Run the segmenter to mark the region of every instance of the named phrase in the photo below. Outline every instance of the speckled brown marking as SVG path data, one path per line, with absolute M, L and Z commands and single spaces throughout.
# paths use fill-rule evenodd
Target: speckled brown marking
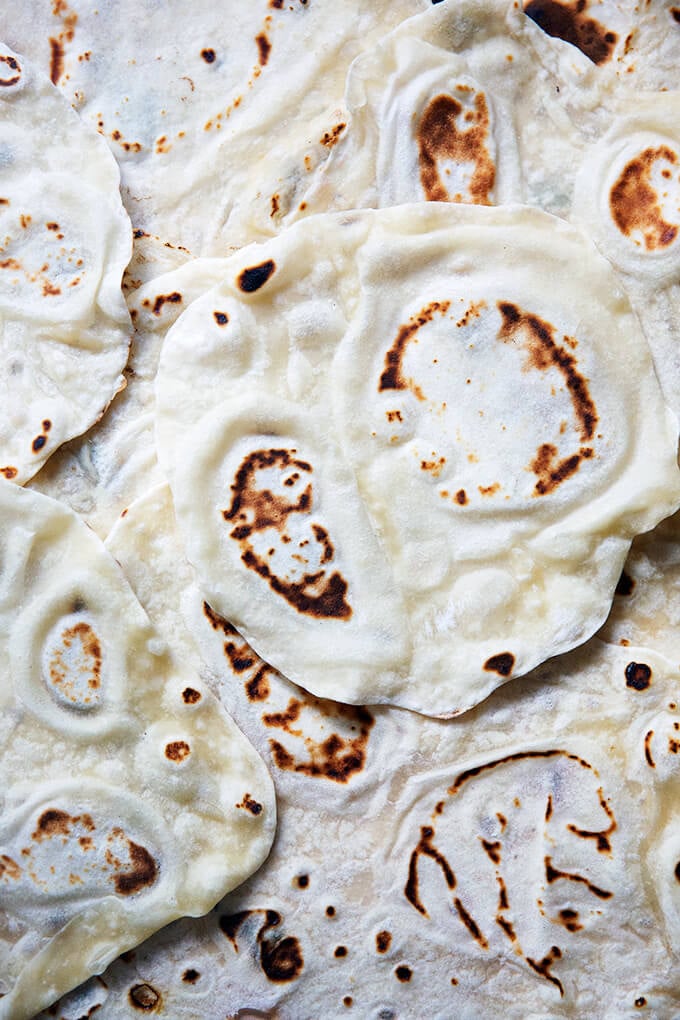
M 645 758 L 649 767 L 655 768 L 656 765 L 652 755 L 651 746 L 651 742 L 654 736 L 654 731 L 650 730 L 645 734 L 644 744 Z
M 666 248 L 675 241 L 678 234 L 678 224 L 668 223 L 663 217 L 657 194 L 651 182 L 651 174 L 655 163 L 663 161 L 673 166 L 678 165 L 678 157 L 675 151 L 664 144 L 656 148 L 647 148 L 627 163 L 610 191 L 610 211 L 615 224 L 624 236 L 631 237 L 634 231 L 642 232 L 646 251 L 654 251 Z
M 0 881 L 6 878 L 12 880 L 18 880 L 21 875 L 21 869 L 13 859 L 7 855 L 3 854 L 0 857 Z
M 263 67 L 268 63 L 269 56 L 272 48 L 271 43 L 266 33 L 262 32 L 255 37 L 255 41 L 258 47 L 259 58 L 258 56 L 260 66 Z
M 240 289 L 246 293 L 251 293 L 256 291 L 262 287 L 270 278 L 275 271 L 276 267 L 275 262 L 270 259 L 258 265 L 243 270 L 238 277 L 237 282 Z
M 263 808 L 261 804 L 252 798 L 250 794 L 246 792 L 243 797 L 241 802 L 235 805 L 237 809 L 244 809 L 250 812 L 252 815 L 257 816 L 262 812 Z
M 15 478 L 18 472 L 16 468 L 12 466 L 5 466 L 7 467 L 0 468 L 0 472 L 7 480 L 11 480 Z
M 234 521 L 235 526 L 229 535 L 241 545 L 243 563 L 266 580 L 273 591 L 280 595 L 300 613 L 321 619 L 330 618 L 348 620 L 353 612 L 346 598 L 348 584 L 338 571 L 328 574 L 325 568 L 303 575 L 302 581 L 292 581 L 280 578 L 253 548 L 249 537 L 255 532 L 272 529 L 284 536 L 289 515 L 299 513 L 308 514 L 312 507 L 312 483 L 308 483 L 295 501 L 284 495 L 277 495 L 258 486 L 257 473 L 271 467 L 283 472 L 292 469 L 312 475 L 312 465 L 293 457 L 291 451 L 281 449 L 252 451 L 242 462 L 231 487 L 232 499 L 230 509 L 223 511 L 224 521 Z M 334 553 L 326 532 L 318 525 L 311 524 L 316 540 L 323 546 L 322 563 L 328 563 L 333 559 Z
M 375 938 L 376 942 L 376 952 L 380 954 L 384 954 L 388 952 L 391 946 L 392 936 L 389 931 L 384 930 L 377 933 Z
M 495 167 L 487 146 L 490 122 L 486 100 L 483 92 L 478 92 L 474 99 L 474 112 L 470 111 L 471 121 L 464 117 L 470 126 L 461 131 L 457 122 L 463 112 L 463 105 L 451 95 L 441 94 L 431 100 L 424 112 L 417 129 L 420 175 L 421 184 L 426 198 L 432 201 L 452 201 L 486 205 L 491 204 L 490 194 L 495 183 Z M 466 195 L 450 195 L 440 175 L 439 164 L 442 160 L 474 164 Z
M 487 486 L 478 486 L 478 490 L 480 494 L 484 497 L 491 497 L 495 495 L 501 488 L 500 483 L 496 482 L 491 485 Z
M 185 970 L 182 976 L 182 981 L 191 984 L 195 984 L 200 978 L 200 972 L 193 968 L 189 968 Z
M 550 856 L 546 855 L 544 859 L 546 880 L 549 884 L 562 879 L 586 885 L 589 891 L 599 898 L 604 900 L 609 899 L 613 896 L 612 892 L 604 890 L 590 882 L 586 877 L 577 874 L 565 872 L 554 867 Z
M 422 826 L 419 842 L 411 854 L 409 865 L 409 874 L 404 890 L 406 898 L 423 916 L 428 917 L 428 913 L 421 901 L 419 895 L 418 862 L 421 855 L 427 856 L 434 860 L 441 869 L 449 889 L 453 890 L 456 885 L 455 875 L 444 855 L 438 849 L 431 844 L 434 837 L 434 828 L 430 826 Z
M 187 686 L 182 693 L 182 698 L 185 704 L 195 704 L 202 699 L 201 693 L 193 688 Z
M 516 752 L 472 768 L 466 770 L 460 773 L 448 791 L 449 795 L 455 795 L 468 780 L 501 765 L 516 761 L 528 759 L 546 759 L 561 756 L 576 762 L 587 770 L 594 771 L 589 763 L 575 754 L 562 750 L 552 749 L 544 751 L 532 751 Z M 505 818 L 503 823 L 507 824 Z
M 10 73 L 5 72 L 6 76 L 0 76 L 0 87 L 9 87 L 18 83 L 21 76 L 21 68 L 18 62 L 14 57 L 7 55 L 0 55 L 0 62 L 6 64 Z M 5 199 L 2 204 L 9 204 L 9 201 Z
M 486 672 L 494 672 L 504 677 L 510 676 L 514 667 L 515 659 L 514 655 L 508 652 L 504 652 L 493 656 L 486 660 L 483 667 Z
M 228 314 L 220 311 L 214 311 L 213 315 L 216 323 L 220 326 L 225 326 L 229 322 L 229 318 Z
M 560 909 L 558 916 L 554 919 L 556 923 L 562 924 L 569 932 L 576 932 L 583 929 L 584 926 L 580 923 L 579 914 L 576 910 L 569 908 Z
M 501 864 L 501 852 L 502 846 L 499 841 L 490 841 L 479 837 L 483 848 L 487 855 L 494 864 Z
M 165 747 L 165 757 L 176 763 L 180 763 L 186 759 L 191 753 L 190 745 L 184 740 L 169 742 Z
M 600 805 L 606 814 L 610 821 L 608 828 L 600 831 L 592 831 L 580 829 L 571 823 L 567 824 L 567 829 L 576 835 L 582 838 L 595 840 L 598 852 L 611 854 L 611 843 L 609 838 L 616 829 L 617 825 L 612 811 L 604 796 L 602 789 L 600 787 L 597 791 Z
M 546 34 L 563 40 L 579 48 L 590 60 L 599 65 L 610 60 L 618 38 L 617 34 L 609 30 L 599 22 L 586 15 L 587 0 L 576 0 L 572 3 L 562 3 L 557 0 L 529 0 L 524 6 L 524 11 Z
M 425 400 L 424 395 L 418 386 L 412 379 L 406 378 L 402 375 L 402 361 L 408 344 L 413 341 L 421 327 L 432 321 L 436 312 L 444 316 L 450 307 L 450 302 L 446 301 L 442 302 L 435 301 L 426 306 L 416 315 L 412 316 L 408 323 L 400 327 L 397 336 L 385 357 L 385 367 L 381 375 L 378 388 L 379 392 L 391 389 L 400 390 L 411 389 L 418 399 Z
M 39 842 L 44 838 L 51 838 L 57 836 L 68 836 L 71 830 L 71 825 L 74 820 L 68 813 L 58 809 L 51 808 L 43 812 L 38 819 L 36 830 L 32 834 L 32 839 Z
M 212 64 L 216 58 L 216 54 L 213 48 L 206 48 L 201 51 L 201 56 L 204 61 L 208 64 Z
M 614 593 L 619 596 L 626 597 L 631 595 L 635 587 L 635 581 L 624 568 L 621 574 Z
M 154 859 L 144 847 L 128 839 L 128 850 L 131 866 L 131 870 L 121 872 L 113 876 L 114 885 L 117 892 L 121 895 L 132 895 L 144 888 L 153 885 L 158 875 L 158 868 Z
M 233 915 L 221 916 L 219 920 L 220 928 L 230 941 L 237 953 L 238 949 L 237 935 L 242 924 L 248 917 L 258 914 L 264 915 L 264 920 L 255 938 L 260 948 L 260 964 L 267 978 L 274 983 L 283 983 L 298 979 L 305 965 L 299 940 L 293 936 L 276 936 L 270 940 L 265 937 L 271 929 L 279 926 L 282 920 L 281 915 L 273 910 L 256 909 L 243 911 Z
M 146 1012 L 156 1012 L 162 1005 L 162 996 L 152 986 L 147 983 L 141 983 L 135 985 L 129 990 L 128 997 L 129 1002 L 135 1009 Z
M 652 671 L 648 664 L 631 661 L 625 668 L 626 686 L 637 691 L 642 691 L 648 689 L 651 684 Z
M 265 714 L 262 718 L 265 725 L 279 728 L 292 735 L 302 737 L 309 757 L 307 761 L 299 761 L 276 740 L 270 739 L 271 752 L 275 763 L 280 769 L 346 784 L 353 776 L 363 770 L 365 764 L 370 731 L 374 724 L 374 718 L 366 708 L 359 706 L 348 706 L 307 695 L 305 702 L 291 697 L 286 712 Z M 305 705 L 316 709 L 320 714 L 332 719 L 346 719 L 358 732 L 356 736 L 349 738 L 333 733 L 321 742 L 303 736 L 302 731 L 292 728 Z
M 412 977 L 412 972 L 411 968 L 405 965 L 400 965 L 395 968 L 395 975 L 399 981 L 403 983 L 409 983 Z
M 340 138 L 340 136 L 346 127 L 346 123 L 342 122 L 335 125 L 329 132 L 325 132 L 320 141 L 320 143 L 328 148 L 332 148 L 336 145 Z
M 61 694 L 70 698 L 68 678 L 69 671 L 63 659 L 63 650 L 71 647 L 75 641 L 79 642 L 84 662 L 79 668 L 79 672 L 87 677 L 87 687 L 92 690 L 100 689 L 102 678 L 102 652 L 100 643 L 92 627 L 83 620 L 73 626 L 64 630 L 62 634 L 62 647 L 57 649 L 52 655 L 49 662 L 49 674 L 51 682 L 61 689 Z
M 561 982 L 551 972 L 551 967 L 557 959 L 561 958 L 562 953 L 558 946 L 553 946 L 548 954 L 539 961 L 526 957 L 528 965 L 536 972 L 558 987 L 562 998 L 564 995 L 564 988 Z
M 459 898 L 455 897 L 453 902 L 460 918 L 474 940 L 484 949 L 488 949 L 488 942 L 476 922 L 465 908 Z

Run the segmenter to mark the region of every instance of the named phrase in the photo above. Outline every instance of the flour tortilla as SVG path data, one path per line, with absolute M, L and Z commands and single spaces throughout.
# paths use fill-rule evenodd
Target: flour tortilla
M 223 283 L 190 306 L 165 339 L 157 385 L 157 442 L 189 553 L 210 605 L 233 622 L 261 655 L 312 693 L 353 703 L 382 702 L 438 715 L 456 714 L 478 702 L 500 683 L 585 640 L 605 619 L 631 538 L 674 510 L 678 502 L 677 423 L 663 403 L 644 340 L 612 272 L 581 233 L 536 211 L 427 203 L 392 209 L 308 219 L 269 244 L 247 249 L 225 263 Z
M 272 785 L 260 758 L 193 673 L 173 660 L 118 568 L 91 531 L 62 505 L 3 481 L 0 485 L 1 536 L 0 637 L 4 673 L 2 687 L 3 742 L 0 757 L 3 787 L 0 821 L 0 1018 L 26 1019 L 174 918 L 207 911 L 224 893 L 245 879 L 265 859 L 274 835 L 275 811 Z
M 0 476 L 20 484 L 31 478 L 61 444 L 86 430 L 101 417 L 115 393 L 125 385 L 122 370 L 127 359 L 131 327 L 119 284 L 131 250 L 131 227 L 120 200 L 118 168 L 99 137 L 83 125 L 49 81 L 23 57 L 0 45 L 0 157 L 3 169 L 0 190 L 0 385 L 4 394 L 0 411 Z
M 57 1005 L 56 1015 L 73 1020 L 97 1004 L 102 1018 L 136 1018 L 144 1001 L 175 1018 L 274 1016 L 287 1020 L 310 1016 L 401 1017 L 494 1017 L 500 1001 L 510 1020 L 534 1016 L 672 1016 L 680 1009 L 675 971 L 678 942 L 678 754 L 672 750 L 680 722 L 678 669 L 650 649 L 613 647 L 595 641 L 496 693 L 460 720 L 443 722 L 384 707 L 364 708 L 353 724 L 369 728 L 361 764 L 338 781 L 319 771 L 277 766 L 270 744 L 283 741 L 299 767 L 308 759 L 307 748 L 318 744 L 319 726 L 340 737 L 341 705 L 335 718 L 279 676 L 206 614 L 200 590 L 182 553 L 167 489 L 157 488 L 133 505 L 107 540 L 176 655 L 201 654 L 205 676 L 228 707 L 235 706 L 251 740 L 268 751 L 280 805 L 280 827 L 274 852 L 262 869 L 206 919 L 179 922 L 106 970 L 102 984 L 90 983 Z M 148 547 L 160 524 L 166 539 Z M 288 692 L 289 712 L 277 708 Z
M 294 205 L 311 169 L 326 158 L 330 149 L 321 140 L 335 126 L 347 70 L 353 58 L 405 18 L 429 7 L 429 0 L 342 0 L 251 0 L 247 3 L 216 4 L 210 0 L 161 4 L 154 0 L 123 0 L 94 6 L 87 0 L 42 1 L 0 11 L 0 35 L 27 54 L 53 79 L 87 124 L 102 132 L 121 168 L 123 198 L 135 227 L 187 248 L 195 255 L 224 254 L 229 248 L 253 239 L 248 231 L 254 206 L 259 230 L 265 237 L 275 231 L 274 218 Z

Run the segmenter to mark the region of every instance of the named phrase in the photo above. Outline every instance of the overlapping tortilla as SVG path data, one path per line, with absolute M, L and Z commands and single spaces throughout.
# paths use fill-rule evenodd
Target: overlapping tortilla
M 199 651 L 226 706 L 239 705 L 241 725 L 259 747 L 269 745 L 282 818 L 275 851 L 261 870 L 205 920 L 180 922 L 110 967 L 101 984 L 91 983 L 58 1005 L 55 1015 L 72 1020 L 96 1004 L 103 1018 L 135 1018 L 144 1008 L 175 1017 L 273 1016 L 294 1020 L 301 1016 L 491 1017 L 502 1002 L 504 1017 L 672 1016 L 680 1006 L 674 968 L 679 945 L 678 769 L 680 765 L 679 676 L 676 667 L 648 649 L 606 646 L 597 641 L 494 695 L 463 718 L 445 723 L 385 707 L 335 708 L 335 718 L 264 664 L 214 613 L 207 615 L 173 524 L 169 494 L 161 487 L 134 504 L 107 541 L 176 654 Z M 318 732 L 351 755 L 342 720 L 354 726 L 355 766 L 339 776 L 309 765 L 322 762 Z M 141 558 L 161 523 L 166 538 Z M 288 708 L 275 707 L 287 691 Z M 278 748 L 285 741 L 290 767 Z
M 458 714 L 510 678 L 585 640 L 605 619 L 631 538 L 677 508 L 677 422 L 663 402 L 643 336 L 609 267 L 580 232 L 537 211 L 425 203 L 398 208 L 308 219 L 266 245 L 248 248 L 225 263 L 222 283 L 192 305 L 166 336 L 157 385 L 157 438 L 189 554 L 211 606 L 234 623 L 261 655 L 315 695 L 356 703 L 383 702 L 441 715 Z
M 275 810 L 272 785 L 261 759 L 190 669 L 174 661 L 113 560 L 87 526 L 60 504 L 2 481 L 0 485 L 0 642 L 3 651 L 0 848 L 0 1017 L 12 1020 L 29 1017 L 175 917 L 206 912 L 225 893 L 251 874 L 267 855 L 274 834 Z
M 101 417 L 115 393 L 125 385 L 122 371 L 127 359 L 131 326 L 120 288 L 121 278 L 131 252 L 131 227 L 120 200 L 118 168 L 101 139 L 84 126 L 50 82 L 24 59 L 2 44 L 0 48 L 0 277 L 0 384 L 3 394 L 0 406 L 0 475 L 21 484 L 33 476 L 60 444 L 82 433 Z

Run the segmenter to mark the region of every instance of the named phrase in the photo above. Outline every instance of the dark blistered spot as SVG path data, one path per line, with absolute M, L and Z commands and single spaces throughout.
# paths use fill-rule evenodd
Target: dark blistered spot
M 330 905 L 326 907 L 326 913 L 327 917 L 331 918 L 335 916 L 336 912 L 335 907 Z
M 206 63 L 211 64 L 215 61 L 216 57 L 214 49 L 210 48 L 206 48 L 201 51 L 201 57 Z
M 264 66 L 267 64 L 271 50 L 271 43 L 267 37 L 266 33 L 262 32 L 255 37 L 255 41 L 258 47 L 259 55 L 259 62 L 260 66 Z
M 8 69 L 0 78 L 0 87 L 9 87 L 19 82 L 21 74 L 21 68 L 17 61 L 14 57 L 7 55 L 0 55 L 0 62 L 6 64 Z
M 529 0 L 524 7 L 525 12 L 546 34 L 563 40 L 577 47 L 591 60 L 596 64 L 602 64 L 611 58 L 617 39 L 617 35 L 586 14 L 587 4 L 584 0 L 578 0 L 571 4 L 558 2 L 558 0 Z
M 135 239 L 139 239 L 143 237 L 149 236 L 144 230 L 140 228 L 136 228 L 133 232 L 133 236 Z
M 219 326 L 225 326 L 229 322 L 229 318 L 227 313 L 219 311 L 214 311 L 213 315 L 216 322 Z
M 329 148 L 335 147 L 342 133 L 346 127 L 346 123 L 342 122 L 335 125 L 330 131 L 325 133 L 320 140 L 321 144 Z
M 490 841 L 479 837 L 483 847 L 487 855 L 494 864 L 501 864 L 501 843 L 498 841 Z
M 592 771 L 592 766 L 586 761 L 573 753 L 562 750 L 553 749 L 544 751 L 533 751 L 515 752 L 484 764 L 462 771 L 448 790 L 449 795 L 455 795 L 467 781 L 485 772 L 507 763 L 527 759 L 533 759 L 550 758 L 558 756 L 563 756 L 570 760 L 575 761 L 584 768 Z M 508 821 L 503 815 L 497 815 L 504 829 Z
M 392 940 L 392 934 L 388 931 L 384 930 L 376 933 L 376 951 L 381 954 L 388 952 L 390 948 Z
M 5 466 L 7 467 L 0 468 L 0 472 L 7 480 L 11 480 L 16 477 L 18 473 L 17 469 L 13 466 Z
M 650 767 L 655 768 L 655 761 L 654 761 L 651 749 L 651 742 L 654 736 L 654 731 L 650 729 L 646 734 L 644 741 L 644 746 L 645 756 L 647 763 Z
M 335 958 L 343 958 L 347 956 L 348 952 L 347 947 L 343 945 L 340 945 L 335 948 L 334 953 Z
M 49 432 L 52 426 L 52 422 L 48 419 L 44 419 L 42 422 L 42 427 L 44 432 Z
M 252 815 L 257 816 L 262 812 L 263 808 L 261 804 L 252 798 L 249 793 L 245 793 L 241 803 L 235 804 L 236 808 L 244 809 L 250 812 Z
M 626 597 L 631 595 L 635 586 L 635 580 L 629 575 L 625 569 L 624 569 L 621 574 L 615 590 L 615 594 L 621 596 Z
M 284 5 L 284 0 L 269 0 L 269 7 L 272 9 L 282 9 Z
M 280 914 L 273 910 L 256 909 L 243 911 L 233 915 L 219 917 L 219 924 L 222 931 L 232 943 L 236 951 L 238 951 L 237 935 L 242 924 L 248 917 L 259 914 L 264 915 L 263 922 L 256 936 L 260 949 L 260 964 L 265 974 L 271 982 L 282 983 L 297 979 L 303 970 L 304 961 L 299 941 L 296 937 L 276 935 L 270 939 L 266 936 L 271 929 L 279 927 L 282 919 Z
M 242 271 L 237 280 L 238 286 L 243 292 L 250 293 L 254 292 L 261 288 L 269 279 L 276 269 L 275 262 L 270 259 L 258 265 L 246 269 Z
M 32 834 L 32 839 L 39 841 L 43 838 L 50 838 L 57 835 L 68 835 L 70 832 L 70 827 L 72 820 L 70 814 L 58 809 L 48 809 L 41 814 L 37 823 L 36 829 Z
M 583 926 L 580 922 L 578 911 L 570 908 L 565 908 L 560 910 L 557 919 L 558 923 L 563 924 L 566 929 L 572 932 L 575 932 L 583 929 Z
M 546 855 L 544 859 L 546 882 L 553 883 L 559 880 L 566 880 L 585 885 L 592 894 L 599 898 L 604 900 L 609 899 L 613 896 L 612 892 L 603 889 L 595 885 L 582 875 L 565 872 L 553 866 L 551 857 Z
M 182 762 L 190 755 L 191 751 L 189 744 L 182 739 L 177 741 L 169 742 L 165 747 L 165 756 L 171 761 L 178 763 Z
M 410 982 L 413 973 L 411 968 L 405 965 L 400 965 L 395 968 L 395 974 L 398 980 L 403 983 L 407 983 Z
M 201 975 L 197 970 L 193 968 L 189 968 L 183 973 L 182 978 L 183 982 L 191 984 L 195 984 L 199 979 Z
M 564 989 L 562 983 L 551 972 L 551 968 L 554 962 L 562 956 L 561 950 L 557 946 L 553 946 L 548 954 L 539 961 L 526 956 L 527 962 L 532 969 L 552 983 L 559 989 L 562 998 L 564 995 Z
M 159 317 L 165 303 L 172 303 L 176 304 L 182 302 L 182 295 L 178 292 L 175 291 L 167 295 L 158 295 L 155 300 L 153 306 L 153 314 Z
M 348 995 L 343 997 L 343 1005 L 344 1005 L 348 1008 L 352 1006 L 353 1004 L 353 998 Z
M 347 621 L 353 612 L 346 598 L 348 584 L 337 571 L 330 573 L 325 567 L 305 573 L 300 580 L 290 580 L 279 576 L 270 566 L 266 557 L 257 552 L 251 538 L 254 533 L 270 530 L 278 531 L 281 542 L 285 536 L 289 516 L 293 514 L 308 514 L 312 507 L 312 483 L 301 483 L 297 497 L 275 494 L 258 479 L 261 472 L 269 468 L 276 468 L 283 477 L 292 468 L 299 473 L 312 474 L 311 464 L 293 457 L 291 451 L 281 449 L 252 451 L 242 462 L 231 485 L 232 501 L 228 510 L 223 511 L 224 521 L 234 521 L 235 525 L 229 536 L 241 544 L 243 563 L 266 580 L 273 591 L 280 595 L 300 613 L 320 618 L 334 618 Z M 328 564 L 334 559 L 334 550 L 327 533 L 321 526 L 310 522 L 310 526 L 316 542 L 321 547 L 320 564 Z
M 486 205 L 491 204 L 490 196 L 495 180 L 495 166 L 487 146 L 489 131 L 489 113 L 483 92 L 477 92 L 474 98 L 473 107 L 464 116 L 463 105 L 451 95 L 441 94 L 432 99 L 423 114 L 417 129 L 420 175 L 421 184 L 426 198 L 433 201 L 460 201 Z M 450 194 L 442 179 L 439 164 L 443 160 L 464 164 L 472 163 L 474 168 L 465 193 Z M 469 127 L 461 127 L 466 121 Z
M 631 661 L 625 668 L 626 685 L 638 691 L 646 690 L 651 684 L 652 671 L 648 664 Z
M 647 148 L 627 163 L 610 191 L 610 211 L 615 224 L 624 236 L 631 237 L 634 232 L 641 232 L 645 249 L 651 251 L 666 248 L 676 240 L 679 225 L 667 222 L 663 217 L 658 195 L 651 182 L 651 176 L 654 165 L 658 162 L 664 162 L 673 166 L 678 165 L 678 157 L 675 151 L 666 145 Z
M 422 826 L 420 832 L 420 839 L 410 858 L 408 878 L 404 890 L 407 900 L 426 918 L 429 914 L 419 898 L 418 862 L 421 855 L 429 857 L 436 862 L 441 869 L 448 888 L 453 890 L 456 885 L 455 875 L 445 857 L 437 848 L 433 846 L 434 830 L 431 826 Z
M 64 51 L 62 43 L 60 39 L 51 37 L 49 39 L 51 55 L 50 56 L 50 78 L 53 84 L 57 85 L 63 73 Z
M 495 672 L 502 676 L 507 677 L 511 675 L 514 666 L 515 660 L 514 656 L 508 652 L 503 652 L 489 658 L 484 664 L 484 670 L 490 672 Z
M 131 895 L 146 887 L 150 886 L 156 881 L 158 870 L 155 860 L 146 849 L 128 839 L 128 849 L 131 866 L 130 870 L 114 875 L 114 884 L 117 892 L 122 895 Z
M 185 704 L 194 704 L 201 700 L 202 694 L 193 688 L 187 686 L 182 693 L 182 698 Z
M 160 994 L 150 985 L 146 983 L 134 985 L 129 991 L 128 996 L 130 1004 L 136 1009 L 147 1012 L 152 1012 L 157 1010 L 162 1004 L 162 999 Z
M 39 435 L 33 439 L 32 444 L 32 448 L 35 453 L 39 452 L 46 444 L 47 440 L 44 435 Z
M 670 13 L 672 17 L 676 22 L 680 23 L 680 8 L 676 7 L 670 7 Z
M 306 889 L 309 885 L 309 876 L 306 874 L 302 874 L 295 877 L 295 883 L 299 889 Z
M 416 315 L 412 316 L 408 323 L 400 327 L 397 335 L 385 357 L 385 366 L 380 378 L 378 389 L 380 392 L 390 389 L 401 390 L 409 388 L 421 400 L 425 399 L 419 386 L 412 380 L 402 374 L 402 362 L 407 346 L 414 338 L 423 325 L 432 321 L 436 312 L 444 316 L 450 307 L 450 302 L 432 302 L 426 306 Z

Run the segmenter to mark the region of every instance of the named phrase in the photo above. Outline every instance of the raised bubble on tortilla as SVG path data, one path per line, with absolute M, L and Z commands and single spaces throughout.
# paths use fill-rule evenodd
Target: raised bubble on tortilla
M 122 371 L 128 356 L 130 321 L 120 289 L 121 278 L 131 251 L 131 225 L 120 201 L 118 168 L 102 141 L 82 123 L 50 82 L 22 57 L 3 45 L 0 49 L 0 160 L 3 168 L 0 189 L 0 384 L 4 395 L 0 409 L 0 475 L 19 484 L 31 478 L 61 444 L 84 431 L 101 417 L 115 393 L 124 386 Z
M 264 246 L 252 246 L 225 262 L 223 283 L 192 304 L 166 337 L 157 384 L 157 440 L 187 548 L 209 605 L 232 622 L 262 657 L 314 694 L 358 704 L 382 701 L 441 716 L 459 713 L 477 703 L 499 684 L 584 641 L 605 619 L 631 539 L 676 509 L 680 493 L 676 462 L 677 422 L 663 402 L 643 336 L 614 274 L 584 235 L 559 220 L 522 207 L 500 209 L 425 203 L 395 209 L 310 218 Z
M 245 879 L 265 859 L 273 837 L 275 814 L 272 784 L 258 755 L 193 673 L 173 660 L 115 563 L 93 533 L 70 511 L 54 501 L 5 482 L 0 483 L 1 518 L 0 635 L 4 662 L 2 692 L 3 744 L 0 756 L 3 790 L 0 823 L 0 1018 L 27 1018 L 177 916 L 205 913 L 229 889 Z

